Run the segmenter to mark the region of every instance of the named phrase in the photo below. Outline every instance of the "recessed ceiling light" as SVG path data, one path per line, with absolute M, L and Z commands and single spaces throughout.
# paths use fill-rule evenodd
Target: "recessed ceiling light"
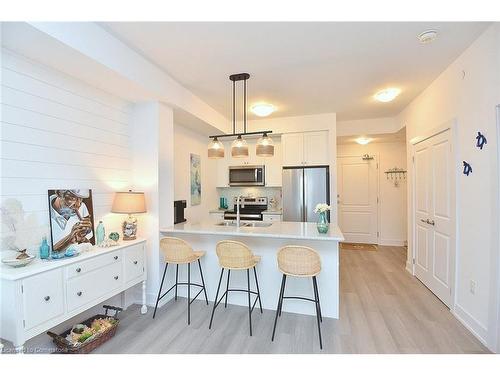
M 361 137 L 355 140 L 358 144 L 363 145 L 365 145 L 371 142 L 372 139 Z
M 421 44 L 428 44 L 435 40 L 437 36 L 437 31 L 433 29 L 429 29 L 431 30 L 427 30 L 419 34 L 417 37 Z
M 260 117 L 264 117 L 268 116 L 273 113 L 276 109 L 275 108 L 272 104 L 264 103 L 260 103 L 253 105 L 251 108 L 252 113 Z
M 401 92 L 401 90 L 397 88 L 388 88 L 377 92 L 374 96 L 374 97 L 377 101 L 384 102 L 389 102 L 395 99 Z

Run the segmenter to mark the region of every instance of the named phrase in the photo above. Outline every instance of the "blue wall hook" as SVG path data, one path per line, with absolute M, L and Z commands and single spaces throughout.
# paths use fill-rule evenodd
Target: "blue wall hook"
M 476 146 L 482 150 L 484 145 L 487 144 L 487 140 L 485 136 L 479 132 L 476 138 L 477 141 Z
M 472 168 L 470 164 L 465 161 L 463 161 L 463 167 L 464 165 L 463 174 L 466 174 L 464 175 L 469 176 L 470 173 L 472 173 Z

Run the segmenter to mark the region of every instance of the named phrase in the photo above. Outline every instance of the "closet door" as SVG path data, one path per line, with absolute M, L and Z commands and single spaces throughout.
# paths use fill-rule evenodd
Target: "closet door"
M 448 130 L 415 145 L 414 154 L 415 206 L 414 228 L 415 232 L 415 275 L 439 298 L 449 307 L 451 303 L 453 268 L 455 252 L 454 237 L 454 214 L 455 197 L 454 192 L 452 150 L 450 131 Z

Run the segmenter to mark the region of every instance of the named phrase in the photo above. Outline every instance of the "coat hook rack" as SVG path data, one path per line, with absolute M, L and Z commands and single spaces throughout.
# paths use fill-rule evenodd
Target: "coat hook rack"
M 394 182 L 394 186 L 397 187 L 399 186 L 399 182 L 402 180 L 406 180 L 406 175 L 407 171 L 401 168 L 394 167 L 394 168 L 388 170 L 384 172 L 386 175 L 386 179 Z
M 373 160 L 374 158 L 374 157 L 368 154 L 364 154 L 362 157 L 362 160 Z

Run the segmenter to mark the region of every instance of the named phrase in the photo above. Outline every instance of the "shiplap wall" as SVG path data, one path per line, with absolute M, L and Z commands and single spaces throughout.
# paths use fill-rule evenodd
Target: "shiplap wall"
M 29 60 L 6 49 L 2 49 L 2 62 L 0 155 L 1 167 L 1 200 L 3 205 L 7 199 L 18 199 L 27 215 L 34 218 L 33 228 L 27 228 L 28 232 L 49 235 L 49 222 L 47 190 L 55 188 L 92 188 L 95 222 L 102 219 L 108 230 L 119 230 L 122 216 L 109 213 L 114 191 L 126 189 L 130 186 L 131 170 L 129 134 L 131 104 L 127 102 L 50 68 Z M 40 239 L 36 237 L 31 245 L 37 250 Z M 2 227 L 2 237 L 12 234 Z

